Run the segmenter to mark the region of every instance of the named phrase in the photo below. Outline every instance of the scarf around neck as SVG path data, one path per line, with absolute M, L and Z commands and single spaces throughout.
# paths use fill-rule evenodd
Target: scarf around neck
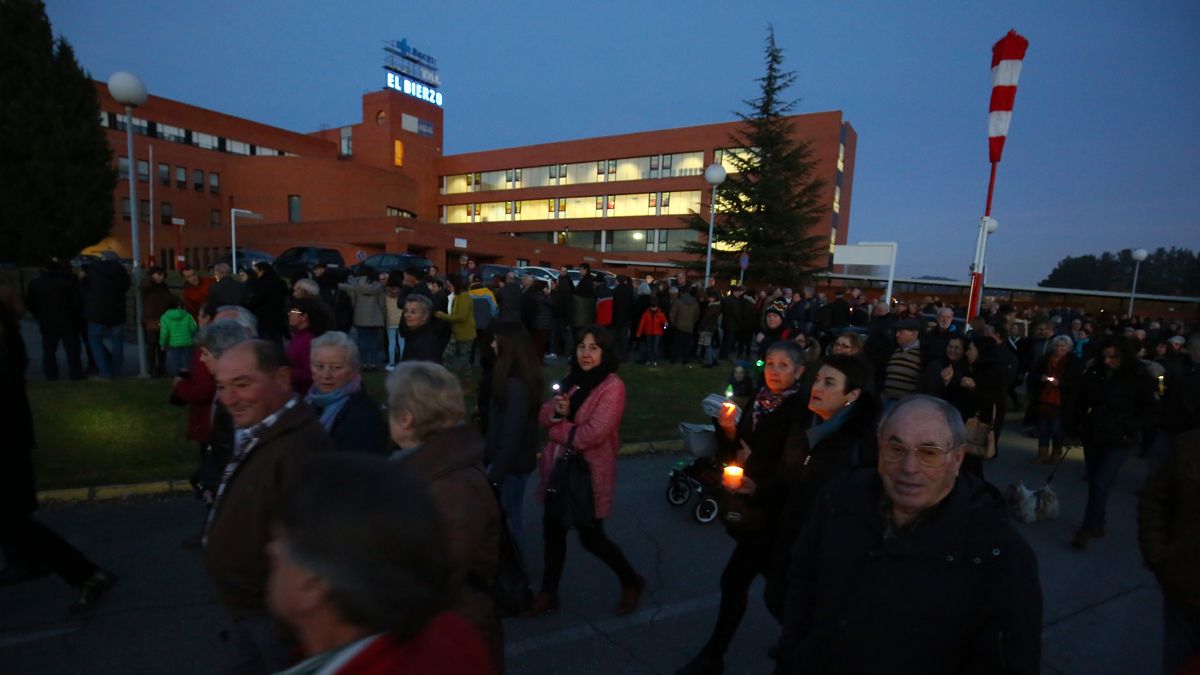
M 752 429 L 756 429 L 761 418 L 772 413 L 788 399 L 799 391 L 800 383 L 799 379 L 786 389 L 777 394 L 772 392 L 767 386 L 763 386 L 759 392 L 754 403 L 753 412 Z
M 574 387 L 578 387 L 570 399 L 570 407 L 568 419 L 574 423 L 576 413 L 593 390 L 603 382 L 614 369 L 602 363 L 587 371 L 580 369 L 577 364 L 573 363 L 570 372 L 561 383 L 562 391 L 569 391 Z
M 335 419 L 350 397 L 362 390 L 362 382 L 361 375 L 356 375 L 352 380 L 342 387 L 326 393 L 320 393 L 314 384 L 304 400 L 319 411 L 319 420 L 322 426 L 327 432 L 331 431 Z

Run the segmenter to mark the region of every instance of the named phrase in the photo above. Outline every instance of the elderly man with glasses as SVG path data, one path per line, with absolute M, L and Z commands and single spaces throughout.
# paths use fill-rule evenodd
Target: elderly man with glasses
M 932 397 L 919 395 L 903 399 L 883 416 L 878 429 L 879 457 L 877 470 L 859 470 L 830 485 L 814 507 L 794 552 L 779 669 L 779 673 L 1036 673 L 1040 671 L 1042 598 L 1035 555 L 1008 520 L 1006 505 L 997 488 L 961 471 L 965 436 L 961 415 L 950 405 Z

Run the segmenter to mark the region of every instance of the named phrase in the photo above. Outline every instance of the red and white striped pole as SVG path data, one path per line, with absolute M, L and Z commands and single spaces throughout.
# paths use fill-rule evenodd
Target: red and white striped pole
M 980 221 L 975 257 L 972 267 L 970 292 L 967 316 L 968 322 L 979 313 L 983 290 L 986 240 L 990 230 L 996 229 L 991 214 L 997 166 L 1001 158 L 1010 122 L 1023 60 L 1029 44 L 1027 39 L 1011 30 L 992 47 L 992 90 L 988 116 L 990 173 L 984 217 Z

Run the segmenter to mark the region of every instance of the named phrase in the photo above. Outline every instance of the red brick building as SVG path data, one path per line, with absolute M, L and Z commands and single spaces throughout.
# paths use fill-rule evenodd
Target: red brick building
M 350 263 L 357 253 L 408 252 L 427 256 L 445 270 L 456 270 L 464 253 L 481 262 L 542 265 L 592 263 L 593 267 L 631 273 L 672 266 L 684 242 L 698 237 L 683 225 L 682 215 L 709 209 L 709 187 L 703 177 L 704 166 L 724 158 L 737 123 L 715 124 L 447 156 L 443 154 L 443 114 L 430 89 L 407 95 L 389 72 L 389 87 L 363 95 L 361 122 L 305 135 L 154 96 L 134 110 L 134 149 L 143 255 L 162 262 L 182 255 L 193 265 L 207 266 L 230 248 L 230 209 L 246 209 L 263 214 L 263 220 L 238 219 L 238 246 L 277 254 L 294 244 L 338 248 Z M 844 244 L 849 225 L 856 133 L 837 111 L 794 116 L 795 136 L 811 141 L 830 208 L 820 233 Z M 122 177 L 114 193 L 115 215 L 112 236 L 89 250 L 112 250 L 130 256 L 130 213 L 124 109 L 98 81 L 102 119 Z

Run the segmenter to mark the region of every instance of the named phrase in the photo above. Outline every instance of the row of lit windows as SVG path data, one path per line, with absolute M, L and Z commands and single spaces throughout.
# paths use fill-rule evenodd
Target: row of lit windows
M 174 187 L 181 189 L 188 189 L 188 171 L 186 167 L 177 164 L 174 168 Z M 166 187 L 172 187 L 172 173 L 171 166 L 166 163 L 159 163 L 157 167 L 159 184 Z M 205 172 L 201 169 L 193 169 L 191 175 L 191 187 L 198 192 L 203 192 L 206 184 Z M 137 160 L 137 177 L 139 182 L 148 183 L 150 179 L 150 163 L 145 160 Z M 216 194 L 220 193 L 220 177 L 218 172 L 208 172 L 207 177 L 207 185 L 209 193 Z M 120 180 L 129 180 L 129 159 L 125 155 L 118 158 L 118 172 Z
M 681 216 L 701 211 L 701 191 L 678 191 L 578 197 L 503 201 L 441 206 L 441 222 L 447 224 L 532 220 L 675 215 Z
M 603 252 L 678 252 L 684 250 L 685 243 L 699 241 L 699 232 L 689 228 L 675 229 L 594 230 L 573 231 L 568 229 L 551 232 L 530 232 L 514 233 L 518 238 L 544 243 L 556 243 Z
M 293 153 L 206 133 L 133 117 L 133 130 L 135 134 L 202 148 L 246 156 L 298 156 Z M 101 111 L 99 115 L 99 122 L 102 127 L 125 131 L 127 121 L 125 114 Z
M 702 175 L 704 170 L 702 151 L 647 156 L 499 170 L 441 176 L 441 194 L 455 194 L 496 190 L 555 186 Z

